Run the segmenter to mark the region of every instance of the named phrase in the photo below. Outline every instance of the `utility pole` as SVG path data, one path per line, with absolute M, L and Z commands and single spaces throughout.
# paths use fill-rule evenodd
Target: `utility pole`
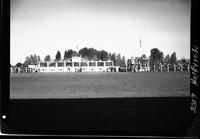
M 142 46 L 141 37 L 139 39 L 139 56 L 140 58 L 142 54 L 141 49 Z
M 141 36 L 139 39 L 140 47 L 141 49 Z

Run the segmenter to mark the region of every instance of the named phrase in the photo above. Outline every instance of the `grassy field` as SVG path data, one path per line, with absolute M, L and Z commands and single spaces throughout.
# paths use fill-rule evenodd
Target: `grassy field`
M 124 73 L 50 73 L 28 74 L 10 74 L 10 99 L 29 99 L 40 98 L 44 99 L 57 98 L 97 98 L 120 97 L 180 97 L 184 97 L 189 96 L 190 88 L 190 76 L 189 72 L 157 72 L 155 73 L 149 72 L 133 73 Z
M 10 103 L 9 127 L 13 127 L 10 133 L 27 134 L 31 134 L 35 133 L 40 134 L 73 134 L 88 135 L 123 135 L 146 136 L 179 136 L 183 137 L 191 134 L 188 130 L 191 126 L 192 120 L 190 114 L 190 101 L 189 97 L 190 87 L 190 76 L 189 72 L 172 72 L 154 73 L 144 72 L 142 73 L 51 73 L 29 74 L 11 74 L 10 79 L 10 94 L 11 98 Z M 77 98 L 85 98 L 83 99 L 75 99 Z

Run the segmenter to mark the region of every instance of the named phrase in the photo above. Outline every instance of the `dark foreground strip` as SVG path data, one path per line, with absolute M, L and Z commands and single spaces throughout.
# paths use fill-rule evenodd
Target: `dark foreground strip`
M 157 136 L 184 136 L 190 127 L 192 121 L 190 116 L 189 105 L 189 98 L 183 97 L 166 97 L 162 98 L 113 98 L 81 99 L 16 99 L 12 99 L 10 105 L 10 113 L 9 122 L 10 132 L 21 133 L 27 133 L 31 134 L 35 133 L 40 134 L 56 134 L 97 135 L 114 135 Z

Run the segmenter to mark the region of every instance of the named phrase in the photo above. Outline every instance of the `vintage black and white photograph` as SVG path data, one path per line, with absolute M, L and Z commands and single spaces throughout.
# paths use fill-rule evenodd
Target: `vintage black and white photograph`
M 87 135 L 85 132 L 89 134 L 102 135 L 112 135 L 111 131 L 116 134 L 123 132 L 132 132 L 133 135 L 142 136 L 143 131 L 146 136 L 168 135 L 171 136 L 186 136 L 190 127 L 189 116 L 187 103 L 190 95 L 190 26 L 191 0 L 10 0 L 10 86 L 11 114 L 10 119 L 13 130 L 19 133 L 46 133 L 53 134 L 57 133 L 76 134 L 76 130 L 82 134 Z

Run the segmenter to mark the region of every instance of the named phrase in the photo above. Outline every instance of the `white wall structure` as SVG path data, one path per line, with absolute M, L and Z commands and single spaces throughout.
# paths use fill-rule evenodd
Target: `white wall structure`
M 74 56 L 71 58 L 66 60 L 58 61 L 40 62 L 39 61 L 38 67 L 38 71 L 41 72 L 107 72 L 111 71 L 111 68 L 114 68 L 114 62 L 109 60 L 107 61 L 90 61 L 81 57 L 82 56 Z

